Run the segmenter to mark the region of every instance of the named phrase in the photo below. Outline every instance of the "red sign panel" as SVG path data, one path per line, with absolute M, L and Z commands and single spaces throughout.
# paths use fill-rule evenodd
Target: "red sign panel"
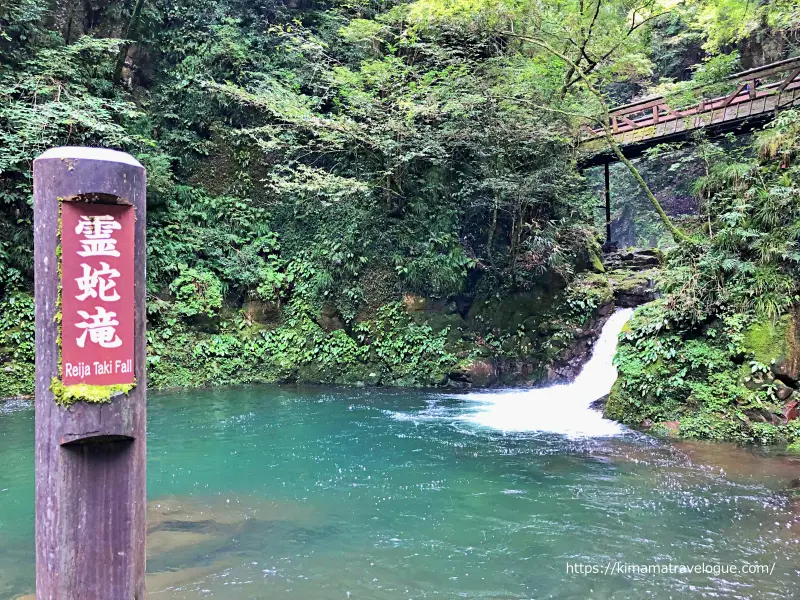
M 67 385 L 83 383 L 93 385 L 129 384 L 134 382 L 133 362 L 134 356 L 134 213 L 133 206 L 121 205 L 93 204 L 81 202 L 62 202 L 61 258 L 62 266 L 62 384 Z

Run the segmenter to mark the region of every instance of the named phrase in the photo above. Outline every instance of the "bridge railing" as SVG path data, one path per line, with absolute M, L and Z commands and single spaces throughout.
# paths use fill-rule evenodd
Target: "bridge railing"
M 728 80 L 736 85 L 735 91 L 728 95 L 710 98 L 701 97 L 696 104 L 687 108 L 677 109 L 670 107 L 665 96 L 655 96 L 639 100 L 615 108 L 609 112 L 610 128 L 620 142 L 639 141 L 634 139 L 627 139 L 626 133 L 649 128 L 648 132 L 642 131 L 641 139 L 658 137 L 671 132 L 663 125 L 670 122 L 684 121 L 684 130 L 736 119 L 782 107 L 781 99 L 785 95 L 789 105 L 800 95 L 800 56 L 731 75 Z M 584 123 L 581 127 L 581 142 L 589 142 L 605 135 L 603 126 L 594 128 Z M 739 107 L 749 103 L 744 115 Z M 769 83 L 764 80 L 781 76 Z

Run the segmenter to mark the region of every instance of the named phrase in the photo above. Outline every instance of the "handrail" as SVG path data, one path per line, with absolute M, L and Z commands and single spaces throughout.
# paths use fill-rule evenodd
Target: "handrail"
M 726 79 L 740 83 L 735 91 L 730 94 L 713 98 L 701 98 L 697 104 L 678 111 L 669 107 L 665 96 L 652 96 L 619 106 L 609 111 L 610 124 L 614 134 L 621 134 L 652 125 L 716 111 L 723 110 L 723 118 L 728 107 L 757 100 L 777 93 L 779 99 L 784 92 L 800 89 L 800 57 L 794 57 L 734 74 Z M 585 124 L 581 126 L 584 142 L 602 136 L 603 127 L 593 128 Z M 760 78 L 791 71 L 784 80 L 761 85 Z M 651 114 L 639 114 L 649 110 Z
M 726 81 L 739 81 L 760 76 L 767 76 L 787 70 L 790 65 L 795 65 L 800 66 L 800 56 L 798 56 L 755 68 L 739 72 L 726 77 Z M 661 99 L 665 99 L 664 95 L 653 95 L 616 107 L 610 111 L 610 115 L 620 111 L 626 111 L 641 104 L 646 104 Z M 707 87 L 711 84 L 704 84 L 689 88 L 684 91 L 691 91 Z

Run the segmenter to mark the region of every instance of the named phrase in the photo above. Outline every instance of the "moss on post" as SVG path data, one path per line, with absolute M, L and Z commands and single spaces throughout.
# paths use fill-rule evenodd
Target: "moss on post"
M 59 406 L 67 407 L 79 401 L 91 403 L 110 403 L 115 396 L 122 394 L 127 395 L 135 386 L 135 384 L 119 384 L 108 386 L 103 386 L 80 384 L 65 386 L 59 379 L 54 377 L 51 381 L 50 389 L 54 396 L 56 402 Z

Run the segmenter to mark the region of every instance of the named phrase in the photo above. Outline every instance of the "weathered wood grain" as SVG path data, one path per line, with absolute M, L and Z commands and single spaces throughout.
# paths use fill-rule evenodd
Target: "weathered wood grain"
M 145 596 L 145 473 L 146 461 L 145 282 L 145 223 L 146 219 L 145 170 L 135 159 L 121 152 L 86 148 L 55 148 L 34 161 L 34 219 L 36 328 L 36 502 L 36 595 L 39 600 L 143 600 Z M 105 202 L 117 201 L 134 205 L 136 216 L 134 267 L 135 273 L 135 350 L 134 367 L 136 386 L 129 395 L 116 396 L 110 404 L 77 404 L 67 409 L 57 405 L 50 389 L 52 379 L 59 376 L 58 313 L 59 268 L 57 256 L 60 200 L 89 194 L 102 194 L 94 200 Z

